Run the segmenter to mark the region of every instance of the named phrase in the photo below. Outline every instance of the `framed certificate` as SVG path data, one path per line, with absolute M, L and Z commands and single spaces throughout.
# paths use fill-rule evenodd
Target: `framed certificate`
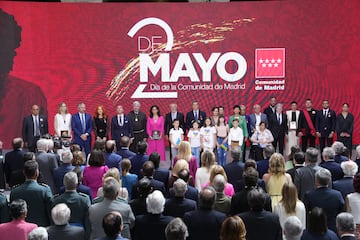
M 291 130 L 296 130 L 297 129 L 297 125 L 296 121 L 290 121 L 289 128 Z
M 68 130 L 63 130 L 59 133 L 61 134 L 61 138 L 70 138 Z
M 160 138 L 160 131 L 156 130 L 152 131 L 152 138 L 155 140 L 159 140 Z

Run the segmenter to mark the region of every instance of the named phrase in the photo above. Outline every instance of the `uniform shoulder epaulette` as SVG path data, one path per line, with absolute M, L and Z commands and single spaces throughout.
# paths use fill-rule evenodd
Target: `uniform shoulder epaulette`
M 60 196 L 62 194 L 54 194 L 52 198 L 54 199 Z
M 13 186 L 12 186 L 11 190 L 16 188 L 22 185 L 23 184 L 17 184 Z
M 50 186 L 44 183 L 39 183 L 39 185 L 49 188 L 50 188 Z
M 81 192 L 78 192 L 80 196 L 87 198 L 90 197 L 86 194 Z

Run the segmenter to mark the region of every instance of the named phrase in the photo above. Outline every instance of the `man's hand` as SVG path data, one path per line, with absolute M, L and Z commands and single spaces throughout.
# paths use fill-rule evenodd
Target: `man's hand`
M 88 140 L 87 139 L 87 135 L 85 134 L 83 134 L 79 137 L 84 141 Z

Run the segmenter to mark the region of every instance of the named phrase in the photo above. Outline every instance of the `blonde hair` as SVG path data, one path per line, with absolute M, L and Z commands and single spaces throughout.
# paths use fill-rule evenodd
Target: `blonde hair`
M 204 151 L 201 156 L 201 165 L 202 167 L 206 167 L 208 171 L 210 170 L 211 166 L 213 166 L 215 163 L 215 156 L 213 152 L 208 151 Z
M 213 181 L 216 175 L 220 174 L 221 175 L 225 178 L 226 182 L 228 181 L 227 178 L 227 176 L 224 169 L 221 165 L 213 165 L 210 170 L 210 178 L 209 176 L 210 185 L 214 184 L 213 183 Z
M 181 141 L 179 145 L 177 158 L 179 159 L 183 159 L 189 162 L 192 156 L 191 150 L 191 146 L 189 142 L 187 141 Z
M 105 180 L 107 178 L 111 177 L 118 181 L 120 184 L 121 185 L 120 173 L 118 169 L 119 168 L 112 167 L 114 168 L 110 168 L 103 176 L 103 180 Z
M 279 153 L 275 153 L 270 157 L 269 164 L 269 173 L 276 175 L 286 174 L 285 173 L 285 160 L 283 156 Z
M 296 204 L 298 199 L 298 195 L 296 186 L 292 183 L 291 182 L 289 183 L 285 182 L 282 189 L 282 198 L 280 201 L 283 205 L 286 213 L 290 215 L 291 214 L 295 214 L 296 212 Z
M 66 113 L 67 115 L 68 111 L 68 108 L 65 102 L 60 102 L 58 106 L 58 113 L 61 114 L 61 113 L 60 109 L 63 104 L 65 104 L 66 108 L 65 114 Z
M 172 175 L 176 177 L 178 177 L 178 173 L 181 171 L 185 169 L 189 171 L 189 165 L 187 161 L 183 159 L 178 159 L 172 171 Z

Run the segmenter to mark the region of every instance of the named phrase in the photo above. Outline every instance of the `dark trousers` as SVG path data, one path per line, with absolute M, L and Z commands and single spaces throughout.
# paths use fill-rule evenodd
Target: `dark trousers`
M 322 153 L 324 148 L 326 147 L 324 146 L 330 147 L 331 147 L 331 146 L 333 142 L 333 138 L 324 137 L 320 137 L 319 139 L 320 147 L 320 152 Z M 321 158 L 322 160 L 322 155 Z
M 274 143 L 272 143 L 275 149 L 276 152 L 277 145 L 279 147 L 279 151 L 278 152 L 282 154 L 284 153 L 284 141 L 285 135 L 282 134 L 280 135 L 276 138 L 275 137 L 273 142 Z
M 264 159 L 263 152 L 263 148 L 262 148 L 258 145 L 252 145 L 251 148 L 251 154 L 252 152 L 251 156 L 255 161 L 259 161 Z
M 37 149 L 37 142 L 40 138 L 40 136 L 35 136 L 33 140 L 33 141 L 28 143 L 28 148 L 30 152 L 34 152 L 35 153 Z
M 137 153 L 137 143 L 144 140 L 144 138 L 147 138 L 147 135 L 145 131 L 139 133 L 135 133 L 133 134 L 134 138 L 133 141 L 130 146 L 129 149 L 133 152 Z
M 305 135 L 307 136 L 302 136 L 302 151 L 305 152 L 309 145 L 310 148 L 311 147 L 315 147 L 315 145 L 316 137 L 312 135 Z
M 350 154 L 351 157 L 352 149 L 352 137 L 340 137 L 339 135 L 338 140 L 338 141 L 342 142 L 349 150 Z

